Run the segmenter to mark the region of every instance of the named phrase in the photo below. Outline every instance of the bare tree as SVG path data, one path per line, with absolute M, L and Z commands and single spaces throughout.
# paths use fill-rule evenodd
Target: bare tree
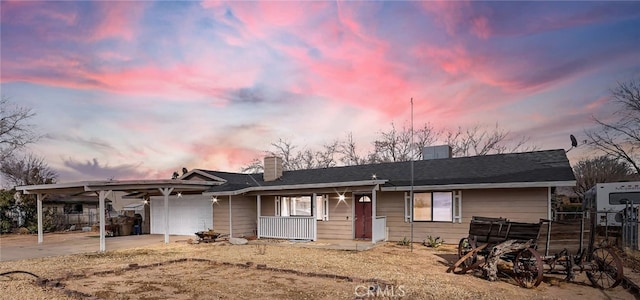
M 373 155 L 370 155 L 370 160 L 375 163 L 380 162 L 387 162 L 408 161 L 413 157 L 412 153 L 411 136 L 411 131 L 403 127 L 402 130 L 397 130 L 394 124 L 392 122 L 390 131 L 381 131 L 379 139 L 373 141 L 374 149 Z
M 582 198 L 584 197 L 584 193 L 594 186 L 598 183 L 602 183 L 633 180 L 638 178 L 637 176 L 626 161 L 614 158 L 605 155 L 594 158 L 584 159 L 580 161 L 573 166 L 573 170 L 576 177 L 576 187 L 574 187 L 574 192 Z
M 333 167 L 337 165 L 337 160 L 335 156 L 339 154 L 338 149 L 341 143 L 337 140 L 327 143 L 322 146 L 322 150 L 316 152 L 315 157 L 316 167 L 321 168 L 326 168 Z
M 430 123 L 425 123 L 422 127 L 414 131 L 414 144 L 418 151 L 414 151 L 414 159 L 422 159 L 422 148 L 429 146 L 434 145 L 437 141 L 442 135 L 444 131 L 438 131 L 434 129 Z
M 350 132 L 344 140 L 335 140 L 322 146 L 322 149 L 318 151 L 307 148 L 300 149 L 287 140 L 281 139 L 271 144 L 273 150 L 266 153 L 283 158 L 283 169 L 288 170 L 294 170 L 332 167 L 339 164 L 348 166 L 371 163 L 408 161 L 412 159 L 422 159 L 422 148 L 435 144 L 443 135 L 443 131 L 435 130 L 431 124 L 427 123 L 415 130 L 404 126 L 398 130 L 393 122 L 389 130 L 379 132 L 379 137 L 372 143 L 374 147 L 372 151 L 363 155 L 358 153 L 356 144 Z M 480 126 L 476 126 L 468 130 L 448 131 L 444 137 L 446 142 L 453 147 L 454 156 L 484 155 L 510 152 L 535 150 L 536 146 L 528 146 L 528 138 L 511 141 L 510 132 L 500 129 L 496 123 L 495 128 L 487 129 Z M 242 168 L 242 172 L 259 172 L 263 170 L 262 161 L 256 157 L 249 165 Z
M 299 163 L 296 159 L 296 155 L 295 150 L 297 147 L 292 144 L 290 140 L 280 139 L 278 141 L 271 144 L 271 146 L 276 150 L 272 151 L 268 151 L 269 155 L 281 157 L 283 160 L 283 168 L 286 170 L 294 170 L 298 168 Z
M 10 103 L 8 99 L 4 97 L 0 101 L 0 161 L 2 161 L 9 156 L 16 150 L 24 146 L 37 140 L 37 138 L 32 125 L 28 123 L 28 120 L 34 116 L 35 114 L 30 108 L 22 107 Z
M 470 156 L 507 153 L 522 151 L 532 151 L 537 149 L 537 146 L 529 145 L 529 137 L 522 137 L 518 139 L 512 139 L 509 131 L 502 130 L 496 122 L 495 128 L 487 128 L 480 125 L 477 125 L 468 129 L 464 129 L 460 127 L 455 131 L 447 131 L 445 134 L 445 142 L 452 147 L 452 153 L 453 157 Z
M 634 168 L 635 172 L 640 174 L 640 79 L 636 79 L 632 81 L 622 83 L 618 83 L 618 87 L 612 90 L 612 102 L 619 106 L 615 114 L 617 121 L 608 123 L 594 117 L 595 122 L 599 125 L 599 129 L 586 132 L 590 145 L 594 148 L 604 152 L 610 157 L 617 158 L 624 160 Z
M 50 168 L 43 158 L 30 154 L 29 154 L 22 158 L 17 158 L 13 156 L 6 158 L 2 165 L 0 167 L 0 172 L 6 181 L 15 186 L 26 185 L 49 184 L 54 183 L 58 175 L 54 170 Z
M 263 160 L 260 158 L 254 158 L 249 164 L 243 167 L 242 166 L 241 172 L 250 174 L 263 172 L 264 170 Z
M 337 151 L 341 156 L 340 161 L 343 165 L 348 166 L 366 164 L 366 159 L 358 154 L 357 149 L 357 145 L 353 139 L 353 135 L 351 132 L 347 135 L 346 139 L 339 144 Z

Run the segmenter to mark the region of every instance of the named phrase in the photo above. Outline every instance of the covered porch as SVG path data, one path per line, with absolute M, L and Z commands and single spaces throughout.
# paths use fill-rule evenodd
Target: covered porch
M 337 188 L 325 188 L 267 191 L 245 191 L 245 193 L 213 192 L 207 192 L 203 194 L 210 196 L 215 203 L 214 210 L 214 227 L 225 232 L 228 227 L 231 236 L 241 236 L 248 233 L 244 225 L 249 222 L 253 223 L 254 236 L 260 239 L 274 239 L 298 241 L 340 240 L 366 242 L 372 244 L 386 240 L 387 232 L 387 216 L 378 216 L 376 207 L 378 194 L 378 185 L 371 186 L 352 186 Z M 251 221 L 246 221 L 250 217 L 251 212 L 255 212 Z

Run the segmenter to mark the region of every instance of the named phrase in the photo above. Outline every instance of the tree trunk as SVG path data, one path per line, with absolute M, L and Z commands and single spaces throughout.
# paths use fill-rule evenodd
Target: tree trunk
M 487 263 L 483 266 L 483 270 L 487 277 L 488 281 L 495 281 L 498 279 L 497 274 L 497 266 L 501 256 L 508 253 L 513 253 L 530 247 L 532 243 L 532 239 L 524 243 L 515 240 L 509 240 L 495 246 L 491 251 L 487 259 Z

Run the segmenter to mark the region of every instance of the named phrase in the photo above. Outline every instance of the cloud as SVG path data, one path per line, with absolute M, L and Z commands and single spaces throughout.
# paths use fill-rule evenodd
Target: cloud
M 148 178 L 150 174 L 149 170 L 145 170 L 141 164 L 124 164 L 115 166 L 103 165 L 96 158 L 82 162 L 71 158 L 63 159 L 64 165 L 67 169 L 59 170 L 61 178 L 82 178 L 82 180 L 124 180 L 131 179 Z

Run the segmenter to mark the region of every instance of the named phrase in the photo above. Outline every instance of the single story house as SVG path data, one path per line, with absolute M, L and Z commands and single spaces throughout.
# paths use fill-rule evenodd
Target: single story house
M 171 195 L 168 204 L 155 197 L 150 197 L 151 233 L 161 233 L 166 229 L 164 216 L 169 216 L 168 225 L 171 234 L 189 234 L 209 228 L 236 237 L 247 237 L 312 240 L 323 239 L 361 239 L 375 242 L 385 240 L 400 240 L 411 237 L 411 227 L 415 241 L 421 241 L 429 236 L 440 237 L 448 243 L 454 243 L 467 234 L 471 216 L 504 217 L 515 221 L 532 222 L 551 218 L 552 198 L 555 187 L 575 185 L 575 177 L 564 149 L 454 158 L 434 158 L 411 162 L 398 162 L 290 171 L 283 171 L 281 158 L 268 156 L 264 161 L 264 174 L 247 174 L 195 169 L 183 175 L 179 180 L 206 182 L 211 185 L 204 193 L 191 195 Z

